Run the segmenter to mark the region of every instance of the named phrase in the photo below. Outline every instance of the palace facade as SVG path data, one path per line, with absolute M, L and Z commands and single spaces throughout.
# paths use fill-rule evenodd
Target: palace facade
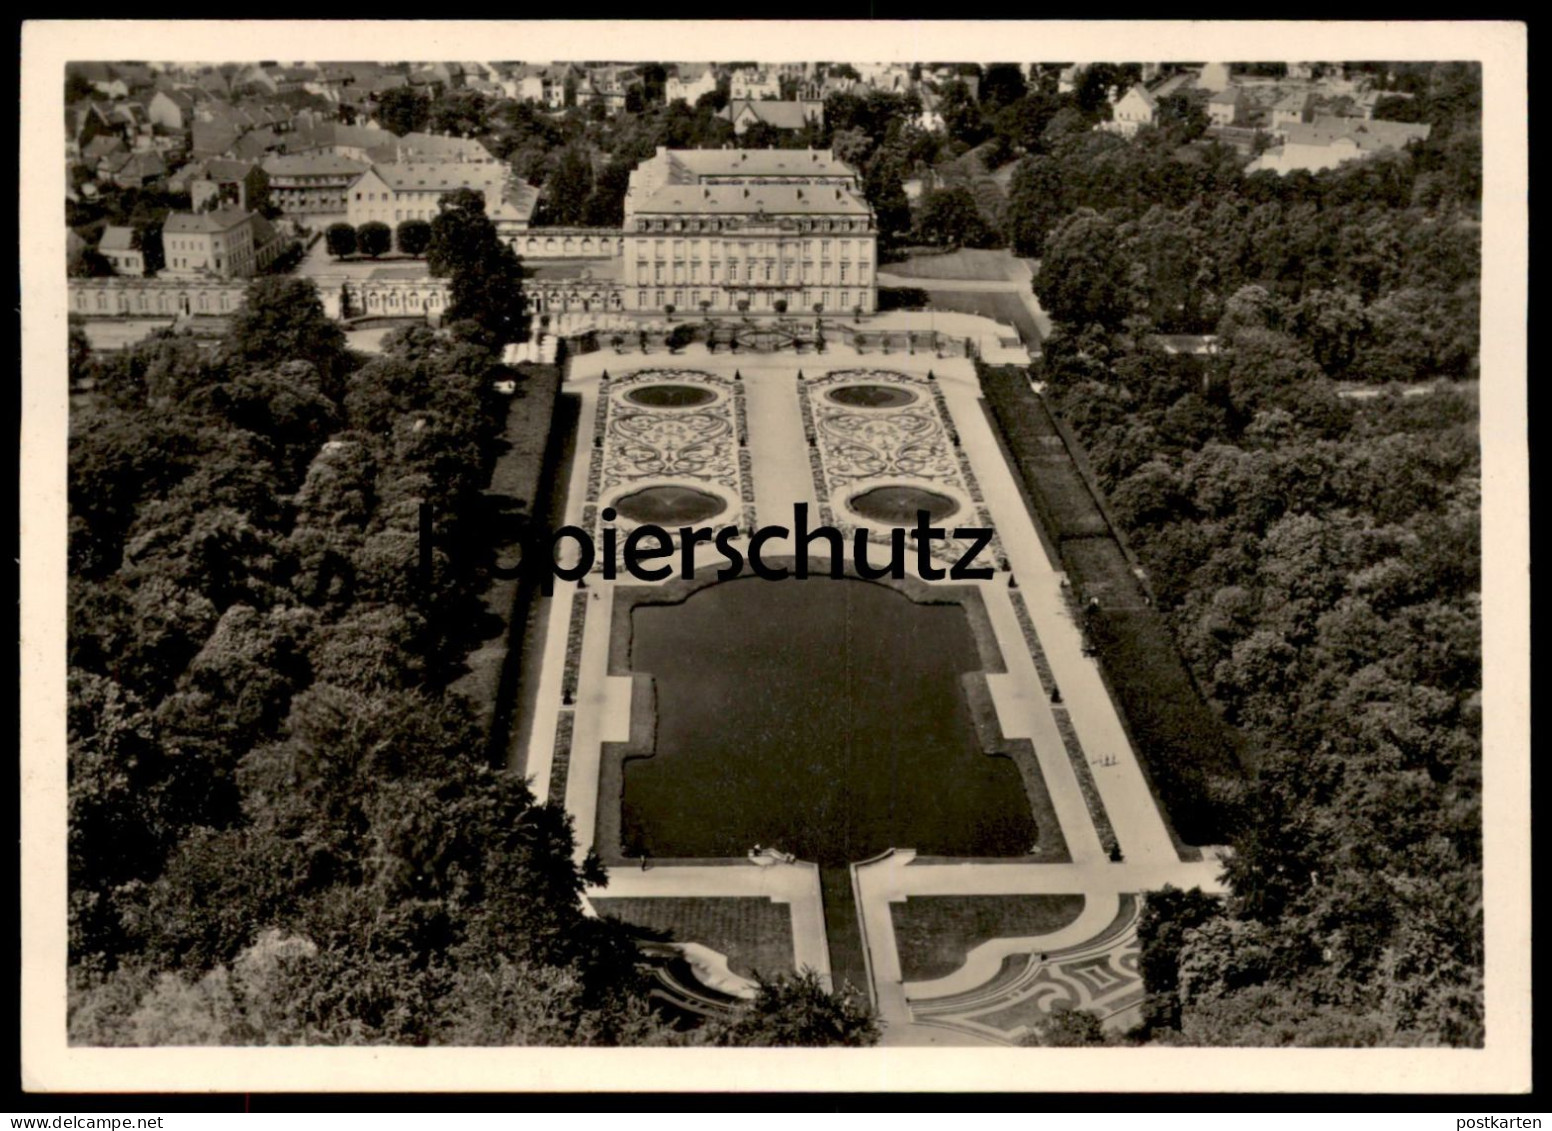
M 624 310 L 732 313 L 872 312 L 876 307 L 876 225 L 855 171 L 826 150 L 660 150 L 633 172 L 626 200 L 620 286 Z

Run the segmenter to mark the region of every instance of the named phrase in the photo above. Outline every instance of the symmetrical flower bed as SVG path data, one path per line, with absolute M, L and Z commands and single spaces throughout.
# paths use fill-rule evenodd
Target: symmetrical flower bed
M 752 515 L 753 492 L 749 461 L 741 443 L 747 442 L 747 424 L 741 387 L 735 382 L 700 370 L 657 368 L 638 371 L 601 385 L 595 453 L 599 475 L 589 475 L 587 527 L 592 532 L 598 515 L 593 506 L 619 488 L 662 482 L 696 481 L 719 488 L 717 495 L 733 494 L 742 502 L 746 518 Z M 643 404 L 631 399 L 631 391 L 654 385 L 699 386 L 718 394 L 709 403 Z M 614 524 L 625 532 L 637 525 L 622 514 Z
M 819 378 L 799 383 L 799 398 L 823 519 L 849 536 L 861 528 L 870 542 L 888 544 L 889 536 L 867 525 L 836 519 L 830 500 L 833 492 L 853 484 L 873 483 L 880 480 L 931 487 L 947 487 L 953 495 L 981 501 L 963 453 L 955 447 L 956 438 L 944 398 L 932 380 L 892 370 L 859 368 L 830 371 Z M 931 408 L 918 397 L 906 404 L 875 407 L 840 405 L 823 396 L 827 389 L 862 383 L 932 389 Z M 969 549 L 969 544 L 950 537 L 942 554 L 955 561 Z M 984 550 L 976 565 L 998 564 L 1004 557 L 994 534 L 989 560 Z M 976 505 L 974 523 L 989 530 L 993 526 L 983 506 Z M 970 526 L 968 515 L 952 522 L 952 526 Z

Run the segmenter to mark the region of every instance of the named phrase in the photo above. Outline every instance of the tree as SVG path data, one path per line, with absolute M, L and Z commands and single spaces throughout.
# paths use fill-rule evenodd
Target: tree
M 864 181 L 866 198 L 874 212 L 881 246 L 886 249 L 896 246 L 910 230 L 912 222 L 910 203 L 905 191 L 898 162 L 891 154 L 879 150 L 868 163 Z
M 925 192 L 916 224 L 917 234 L 926 242 L 946 247 L 983 246 L 992 240 L 992 234 L 983 220 L 972 191 L 961 184 Z
M 434 275 L 450 277 L 450 303 L 444 317 L 451 322 L 467 319 L 477 323 L 491 346 L 522 340 L 527 332 L 526 302 L 522 291 L 522 269 L 510 247 L 500 241 L 494 225 L 486 215 L 483 195 L 466 189 L 444 195 L 440 203 L 438 216 L 431 222 L 431 239 L 426 252 L 427 267 Z
M 583 210 L 582 222 L 589 226 L 608 227 L 618 227 L 623 221 L 623 207 L 634 163 L 628 160 L 623 160 L 617 155 L 604 165 L 595 178 Z
M 761 979 L 755 1000 L 737 1008 L 732 1017 L 709 1020 L 698 1035 L 698 1043 L 721 1047 L 869 1047 L 876 1044 L 881 1034 L 878 1022 L 857 993 L 848 990 L 835 993 L 827 991 L 816 972 L 806 969 L 795 975 Z
M 966 83 L 956 79 L 944 85 L 939 93 L 938 112 L 949 136 L 969 146 L 978 145 L 987 135 L 985 117 Z
M 1100 1019 L 1094 1013 L 1064 1005 L 1057 1005 L 1049 1012 L 1036 1019 L 1022 1044 L 1028 1047 L 1089 1047 L 1102 1046 L 1109 1043 Z
M 780 147 L 783 137 L 782 132 L 771 124 L 761 121 L 756 121 L 747 126 L 740 136 L 740 144 L 749 149 L 771 149 Z
M 69 383 L 73 388 L 92 375 L 92 355 L 90 342 L 82 326 L 71 323 L 68 332 L 68 348 L 67 371 Z
M 337 259 L 347 257 L 354 254 L 357 248 L 357 236 L 356 229 L 348 223 L 342 221 L 331 224 L 325 231 L 325 240 L 328 253 Z
M 423 131 L 429 122 L 430 108 L 429 102 L 412 88 L 407 86 L 388 89 L 376 95 L 378 121 L 383 129 L 400 136 Z
M 865 168 L 874 147 L 873 139 L 864 131 L 854 126 L 846 129 L 835 131 L 831 139 L 831 148 L 837 158 L 854 168 Z
M 368 221 L 358 228 L 356 234 L 357 245 L 361 252 L 374 259 L 390 250 L 392 246 L 393 233 L 387 224 L 377 221 Z
M 74 256 L 67 262 L 67 275 L 72 278 L 100 278 L 112 276 L 116 273 L 110 262 L 96 248 L 89 246 L 82 246 Z
M 1006 149 L 1012 152 L 1042 153 L 1046 147 L 1045 131 L 1060 108 L 1060 103 L 1054 98 L 1038 93 L 1032 93 L 1005 106 L 996 113 L 993 124 L 998 138 L 1002 139 Z
M 1370 381 L 1422 381 L 1440 377 L 1463 378 L 1475 370 L 1478 347 L 1477 327 L 1468 296 L 1465 303 L 1432 287 L 1406 287 L 1396 290 L 1369 306 L 1365 314 L 1370 333 L 1355 365 Z
M 1081 209 L 1065 218 L 1049 236 L 1040 268 L 1032 283 L 1043 308 L 1055 319 L 1077 328 L 1094 324 L 1115 331 L 1132 311 L 1127 265 L 1119 251 L 1117 234 L 1114 223 L 1090 209 Z
M 1358 297 L 1346 291 L 1314 289 L 1306 293 L 1293 313 L 1294 331 L 1309 344 L 1316 361 L 1329 377 L 1337 380 L 1343 378 L 1356 357 L 1367 325 L 1363 304 Z
M 1012 104 L 1025 97 L 1027 87 L 1022 67 L 1017 64 L 1005 63 L 994 63 L 987 66 L 979 87 L 981 102 L 993 111 Z
M 249 365 L 270 365 L 292 359 L 307 361 L 316 372 L 323 395 L 336 400 L 343 395 L 345 378 L 351 364 L 343 333 L 337 323 L 327 315 L 314 283 L 310 279 L 278 276 L 257 279 L 248 285 L 243 304 L 233 317 L 222 347 L 227 358 Z
M 1042 156 L 1026 158 L 1019 163 L 1010 182 L 1006 214 L 1007 238 L 1016 255 L 1038 259 L 1043 255 L 1047 235 L 1063 214 L 1059 171 L 1054 159 Z
M 431 239 L 431 226 L 428 221 L 417 219 L 408 219 L 398 224 L 395 233 L 395 240 L 399 251 L 407 256 L 419 257 L 425 254 Z
M 593 191 L 594 179 L 591 163 L 585 150 L 581 146 L 571 145 L 561 150 L 554 160 L 554 167 L 544 185 L 542 200 L 544 223 L 559 226 L 579 225 L 584 222 L 588 199 Z
M 1198 890 L 1182 891 L 1167 885 L 1160 891 L 1148 893 L 1138 927 L 1138 938 L 1141 948 L 1140 969 L 1147 994 L 1144 1009 L 1144 1024 L 1150 1027 L 1179 1028 L 1180 1006 L 1178 997 L 1180 952 L 1187 931 L 1200 927 L 1224 913 L 1221 901 Z
M 1178 91 L 1160 100 L 1156 117 L 1157 124 L 1170 132 L 1177 142 L 1189 142 L 1201 137 L 1210 123 L 1204 104 L 1199 97 L 1195 98 L 1185 91 Z
M 457 137 L 472 138 L 489 132 L 487 99 L 480 92 L 468 89 L 450 90 L 436 98 L 429 107 L 427 125 L 433 132 Z

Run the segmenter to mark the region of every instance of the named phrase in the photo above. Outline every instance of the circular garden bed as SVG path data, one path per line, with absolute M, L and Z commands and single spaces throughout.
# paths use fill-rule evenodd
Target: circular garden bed
M 919 487 L 906 485 L 888 485 L 873 488 L 849 499 L 847 504 L 853 511 L 867 519 L 884 525 L 906 527 L 914 525 L 919 511 L 927 511 L 933 523 L 950 516 L 960 510 L 960 503 L 950 496 Z
M 870 384 L 841 385 L 825 394 L 832 402 L 852 407 L 875 408 L 892 408 L 914 403 L 918 396 L 912 391 L 901 386 Z
M 703 386 L 684 384 L 651 384 L 628 390 L 625 398 L 633 403 L 647 407 L 672 408 L 698 407 L 716 401 L 717 394 L 712 390 Z
M 611 504 L 618 514 L 637 523 L 661 525 L 689 525 L 705 521 L 724 511 L 727 504 L 719 496 L 692 487 L 666 484 L 644 488 L 619 498 Z

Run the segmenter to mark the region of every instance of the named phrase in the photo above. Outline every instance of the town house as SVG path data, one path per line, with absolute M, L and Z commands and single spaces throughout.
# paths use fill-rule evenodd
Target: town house
M 172 275 L 213 275 L 224 279 L 249 277 L 255 273 L 256 267 L 252 214 L 238 209 L 223 209 L 211 212 L 170 213 L 163 227 L 162 238 L 166 273 Z

